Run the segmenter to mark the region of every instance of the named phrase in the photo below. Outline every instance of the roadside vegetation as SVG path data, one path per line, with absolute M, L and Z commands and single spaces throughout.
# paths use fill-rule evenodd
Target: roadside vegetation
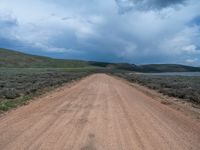
M 170 96 L 175 97 L 188 101 L 198 104 L 200 104 L 200 77 L 196 77 L 176 76 L 168 76 L 148 75 L 142 74 L 128 73 L 114 73 L 114 75 L 116 75 L 125 79 L 131 82 L 137 83 L 152 89 L 156 90 L 162 94 Z
M 34 97 L 42 94 L 53 89 L 71 81 L 79 79 L 86 76 L 90 74 L 91 71 L 90 68 L 85 69 L 44 69 L 46 68 L 40 69 L 36 69 L 30 68 L 28 69 L 22 68 L 20 69 L 1 69 L 0 74 L 0 111 L 6 111 L 10 109 L 10 108 L 14 108 L 18 106 L 26 104 L 30 99 Z

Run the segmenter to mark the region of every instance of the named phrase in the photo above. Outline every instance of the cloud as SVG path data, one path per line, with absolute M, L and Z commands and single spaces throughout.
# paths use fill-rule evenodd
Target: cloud
M 184 4 L 186 0 L 115 0 L 119 8 L 119 11 L 122 13 L 129 11 L 133 9 L 144 10 L 158 10 L 168 7 L 172 7 L 182 4 Z
M 186 59 L 186 64 L 194 66 L 198 66 L 199 62 L 199 59 L 197 58 L 189 58 L 191 59 Z
M 199 53 L 200 45 L 200 29 L 198 21 L 200 7 L 200 3 L 196 0 L 118 0 L 115 1 L 111 0 L 75 0 L 71 1 L 65 0 L 59 0 L 55 2 L 54 0 L 37 0 L 33 1 L 21 0 L 2 0 L 0 3 L 0 47 L 19 49 L 23 51 L 62 58 L 79 59 L 106 61 L 121 61 L 133 63 L 180 63 L 187 64 L 187 60 L 194 58 L 200 59 Z M 178 9 L 174 8 L 180 6 Z M 120 8 L 121 13 L 118 12 Z
M 72 50 L 68 49 L 70 50 L 63 48 L 55 47 L 46 45 L 39 43 L 34 43 L 34 47 L 36 47 L 42 50 L 49 52 L 53 52 L 62 53 L 67 52 Z
M 0 27 L 5 29 L 6 28 L 10 28 L 14 27 L 18 25 L 18 23 L 16 19 L 11 17 L 12 16 L 6 15 L 2 15 L 1 13 L 0 18 Z
M 18 27 L 19 27 L 18 20 L 12 16 L 12 15 L 8 13 L 4 13 L 0 11 L 0 29 L 1 27 L 0 32 L 0 47 L 12 48 L 15 47 L 21 47 L 25 44 L 18 40 L 17 41 L 16 34 L 17 33 L 15 33 Z
M 182 49 L 184 53 L 185 52 L 189 54 L 200 54 L 200 50 L 197 50 L 197 47 L 194 45 L 186 45 L 188 46 L 184 46 Z
M 0 10 L 0 28 L 1 28 L 0 32 L 0 36 L 6 36 L 4 37 L 8 36 L 7 37 L 11 35 L 8 33 L 13 33 L 14 30 L 16 30 L 14 29 L 18 27 L 18 23 L 17 19 L 12 16 L 9 14 L 2 13 Z M 8 34 L 10 35 L 7 35 Z
M 199 26 L 200 24 L 200 16 L 196 16 L 196 17 L 192 19 L 189 23 L 189 25 L 194 26 Z

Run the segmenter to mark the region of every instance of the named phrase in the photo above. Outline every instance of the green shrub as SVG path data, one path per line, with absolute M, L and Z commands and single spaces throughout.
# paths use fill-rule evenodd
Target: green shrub
M 0 110 L 5 111 L 10 110 L 8 109 L 13 108 L 17 107 L 17 105 L 15 101 L 4 101 L 0 103 Z

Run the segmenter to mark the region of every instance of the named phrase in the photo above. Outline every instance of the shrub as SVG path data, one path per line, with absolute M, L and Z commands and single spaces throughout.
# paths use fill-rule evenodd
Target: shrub
M 3 93 L 3 96 L 7 99 L 14 99 L 18 97 L 19 97 L 19 95 L 18 91 L 14 88 L 8 88 L 4 89 L 2 93 Z
M 0 103 L 0 110 L 5 111 L 10 110 L 8 109 L 13 108 L 17 107 L 17 105 L 14 101 L 4 101 Z

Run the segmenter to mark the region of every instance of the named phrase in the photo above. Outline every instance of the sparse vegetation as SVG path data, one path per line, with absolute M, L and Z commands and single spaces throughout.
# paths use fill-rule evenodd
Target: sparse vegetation
M 27 103 L 27 101 L 33 97 L 34 96 L 39 95 L 49 90 L 64 84 L 65 83 L 81 78 L 89 74 L 89 70 L 73 70 L 75 71 L 70 70 L 70 72 L 65 69 L 1 69 L 0 76 L 0 111 L 6 111 L 19 105 L 23 105 Z
M 157 91 L 166 95 L 179 98 L 190 101 L 195 103 L 200 104 L 200 77 L 196 77 L 176 76 L 162 76 L 152 75 L 125 73 L 115 73 L 115 75 L 126 79 L 131 82 L 138 83 L 145 86 L 149 87 L 149 88 L 157 90 Z

